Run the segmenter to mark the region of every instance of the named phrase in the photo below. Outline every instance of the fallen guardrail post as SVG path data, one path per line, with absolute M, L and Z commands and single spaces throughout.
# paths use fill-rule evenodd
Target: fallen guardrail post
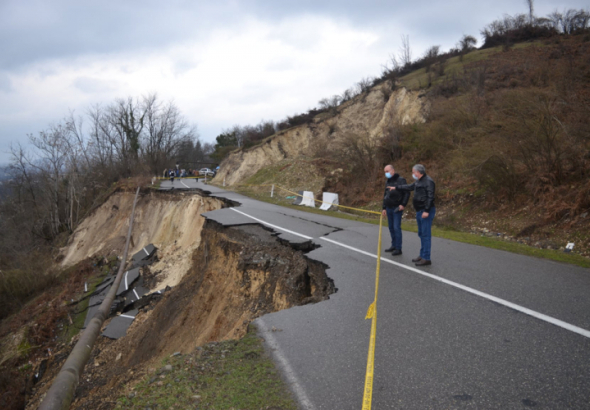
M 69 408 L 73 400 L 76 388 L 78 384 L 85 365 L 88 361 L 94 344 L 102 326 L 107 317 L 122 279 L 128 252 L 134 219 L 134 214 L 139 192 L 139 186 L 136 193 L 130 218 L 129 227 L 123 254 L 117 276 L 111 288 L 94 317 L 91 320 L 65 362 L 39 406 L 38 410 L 65 410 Z

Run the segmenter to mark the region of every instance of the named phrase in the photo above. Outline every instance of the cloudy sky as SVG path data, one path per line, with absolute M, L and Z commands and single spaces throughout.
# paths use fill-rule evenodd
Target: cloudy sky
M 470 0 L 443 1 L 321 0 L 183 1 L 37 0 L 0 0 L 0 164 L 9 161 L 8 149 L 11 141 L 25 142 L 28 133 L 37 133 L 63 118 L 71 111 L 82 115 L 92 104 L 107 104 L 120 97 L 157 93 L 162 100 L 174 100 L 189 121 L 197 126 L 202 141 L 212 142 L 222 130 L 236 124 L 254 124 L 263 119 L 276 120 L 314 107 L 321 98 L 339 94 L 362 78 L 379 74 L 389 55 L 398 52 L 401 34 L 409 35 L 414 57 L 421 55 L 427 47 L 438 44 L 445 50 L 453 46 L 464 33 L 478 36 L 482 27 L 506 13 L 512 14 L 526 11 L 525 1 L 503 0 L 477 2 Z M 544 15 L 556 9 L 586 7 L 583 0 L 536 0 L 536 15 Z

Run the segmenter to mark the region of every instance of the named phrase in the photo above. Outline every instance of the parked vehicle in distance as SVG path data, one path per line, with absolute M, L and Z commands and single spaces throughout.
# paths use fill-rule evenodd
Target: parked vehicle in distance
M 199 175 L 204 176 L 209 176 L 214 177 L 216 174 L 216 172 L 208 168 L 203 168 L 199 170 Z

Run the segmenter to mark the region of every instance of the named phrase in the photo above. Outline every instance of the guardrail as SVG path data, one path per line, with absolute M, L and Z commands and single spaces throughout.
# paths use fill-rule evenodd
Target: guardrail
M 134 215 L 139 192 L 139 186 L 136 193 L 130 218 L 129 227 L 121 263 L 115 280 L 97 312 L 91 320 L 71 352 L 41 403 L 38 410 L 64 410 L 69 408 L 73 400 L 76 388 L 78 384 L 85 365 L 88 361 L 94 344 L 99 334 L 101 328 L 109 313 L 118 288 L 123 277 L 124 270 L 129 248 L 134 219 Z

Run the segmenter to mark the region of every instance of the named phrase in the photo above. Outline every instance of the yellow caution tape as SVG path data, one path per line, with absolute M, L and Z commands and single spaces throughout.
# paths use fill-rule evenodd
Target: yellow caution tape
M 381 214 L 379 226 L 379 232 L 377 256 L 376 276 L 375 295 L 375 299 L 368 309 L 367 314 L 365 319 L 370 319 L 372 320 L 368 355 L 366 373 L 364 391 L 362 410 L 370 410 L 372 403 L 372 397 L 374 373 L 374 363 L 376 338 L 377 318 L 377 306 L 380 270 L 380 254 L 381 250 L 382 222 L 383 217 Z
M 377 307 L 380 271 L 380 265 L 381 259 L 380 257 L 382 242 L 381 238 L 382 234 L 383 213 L 379 212 L 373 211 L 329 203 L 329 204 L 343 208 L 367 213 L 380 215 L 376 273 L 375 298 L 369 307 L 365 319 L 372 320 L 365 381 L 362 410 L 371 410 L 374 374 L 375 347 L 376 341 L 377 317 Z M 302 197 L 304 196 L 275 184 L 259 185 L 241 184 L 241 186 L 249 186 L 268 187 L 273 186 L 284 191 L 297 196 Z M 314 202 L 327 203 L 327 202 L 319 200 L 314 198 Z
M 365 318 L 366 320 L 375 318 L 374 317 L 375 309 L 375 303 L 372 303 L 369 307 Z

